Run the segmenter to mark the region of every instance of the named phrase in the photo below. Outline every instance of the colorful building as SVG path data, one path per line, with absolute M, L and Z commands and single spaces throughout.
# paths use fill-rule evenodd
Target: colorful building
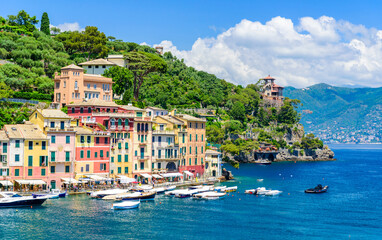
M 61 75 L 55 74 L 54 83 L 55 81 L 54 90 L 54 104 L 58 107 L 62 107 L 67 105 L 70 103 L 82 102 L 84 100 L 96 99 L 100 99 L 104 101 L 111 102 L 113 94 L 112 91 L 112 79 L 104 77 L 100 75 L 92 74 L 85 74 L 84 69 L 73 64 L 66 67 L 61 68 Z
M 9 163 L 8 164 L 9 154 L 9 139 L 5 131 L 4 130 L 0 130 L 0 172 L 1 176 L 0 179 L 2 179 L 6 180 L 9 178 L 10 174 Z
M 24 175 L 24 170 L 23 172 L 24 164 L 24 138 L 18 126 L 19 125 L 4 125 L 3 129 L 9 140 L 8 142 L 2 142 L 2 153 L 4 154 L 5 149 L 7 149 L 9 170 L 11 179 L 23 179 Z M 7 146 L 3 145 L 7 144 Z
M 210 149 L 205 151 L 205 173 L 205 177 L 218 177 L 222 176 L 222 170 L 221 166 L 222 160 L 222 153 Z
M 44 132 L 49 140 L 49 144 L 48 148 L 49 154 L 49 161 L 50 171 L 49 180 L 51 186 L 56 186 L 57 188 L 61 186 L 64 178 L 74 178 L 75 148 L 75 129 L 71 125 L 71 117 L 60 110 L 54 109 L 37 109 L 31 114 L 30 119 L 31 122 L 39 126 Z

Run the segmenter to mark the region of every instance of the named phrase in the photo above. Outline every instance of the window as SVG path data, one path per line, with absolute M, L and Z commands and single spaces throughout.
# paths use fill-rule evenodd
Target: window
M 109 158 L 109 151 L 106 152 L 106 157 Z
M 7 143 L 3 143 L 3 153 L 7 153 Z
M 33 166 L 33 156 L 28 156 L 28 165 L 29 167 Z
M 20 148 L 20 140 L 16 140 L 15 143 L 15 148 Z
M 108 170 L 106 168 L 106 164 L 105 163 L 101 163 L 100 166 L 100 170 L 103 171 Z
M 67 151 L 65 153 L 65 161 L 70 161 L 70 153 L 71 152 Z
M 70 166 L 65 166 L 65 173 L 69 173 L 70 171 Z
M 135 170 L 137 170 L 137 164 L 135 164 Z
M 195 128 L 198 128 L 198 124 L 196 122 L 195 124 Z
M 191 122 L 190 124 L 189 122 L 189 128 L 193 127 L 192 126 Z
M 141 162 L 140 165 L 140 169 L 143 170 L 144 170 L 144 162 Z
M 70 144 L 70 136 L 66 136 L 66 144 Z
M 75 108 L 71 108 L 71 112 L 74 113 L 75 113 Z
M 46 150 L 46 141 L 42 141 L 42 150 Z
M 41 176 L 45 176 L 46 174 L 46 169 L 45 168 L 41 168 Z
M 28 176 L 32 176 L 33 174 L 33 169 L 28 169 Z
M 75 89 L 78 89 L 78 81 L 75 81 Z
M 19 154 L 15 154 L 15 162 L 19 162 L 20 160 L 20 155 Z
M 91 136 L 87 136 L 87 143 L 91 143 Z
M 55 160 L 56 153 L 55 155 L 55 153 L 57 152 L 53 151 L 51 153 L 51 161 L 54 162 Z
M 190 134 L 189 137 L 189 141 L 192 141 L 192 134 Z
M 161 150 L 158 150 L 158 158 L 161 158 Z
M 201 148 L 201 152 L 203 155 L 203 145 Z
M 136 116 L 138 117 L 142 117 L 142 112 L 136 112 Z M 143 128 L 142 129 L 143 131 Z
M 90 84 L 87 84 L 87 89 L 90 89 Z M 90 66 L 89 65 L 89 67 L 90 67 Z
M 118 143 L 118 149 L 122 149 L 122 147 L 121 143 Z
M 121 167 L 118 167 L 118 172 L 120 175 L 121 171 Z
M 94 85 L 94 89 L 96 90 L 97 89 L 97 85 L 95 83 Z M 98 67 L 97 65 L 96 67 Z
M 29 141 L 29 150 L 33 150 L 33 141 Z
M 189 165 L 191 165 L 191 158 L 189 158 Z
M 15 169 L 15 174 L 13 175 L 18 176 L 19 176 L 20 169 L 19 171 L 19 169 Z
M 203 135 L 202 133 L 201 140 L 202 142 L 203 140 Z
M 89 164 L 86 164 L 85 169 L 86 172 L 89 172 Z
M 83 113 L 84 112 L 82 107 L 81 109 L 80 107 L 80 113 Z
M 155 155 L 155 150 L 152 150 L 152 157 L 156 156 Z
M 128 162 L 128 155 L 125 155 L 124 160 L 124 162 Z
M 137 156 L 137 150 L 135 150 L 135 156 Z
M 80 158 L 84 158 L 84 150 L 81 150 L 80 153 Z
M 53 173 L 55 173 L 55 166 L 51 166 L 50 168 L 50 172 Z
M 92 109 L 91 111 L 91 107 L 88 107 L 88 113 L 91 113 Z
M 87 158 L 90 158 L 91 156 L 91 151 L 89 150 L 87 150 Z
M 94 152 L 94 158 L 97 158 L 98 157 L 98 153 L 96 152 Z
M 105 137 L 104 139 L 104 143 L 107 144 L 108 144 L 108 138 Z
M 53 122 L 50 122 L 50 126 L 51 128 L 55 128 L 55 122 L 51 121 Z
M 195 165 L 198 165 L 197 160 L 197 158 L 195 158 Z
M 197 146 L 195 146 L 195 154 L 197 154 Z
M 195 137 L 195 141 L 198 141 L 198 135 L 196 133 Z
M 114 160 L 114 157 L 111 157 L 111 161 L 113 164 Z
M 203 158 L 201 158 L 201 163 L 203 166 Z
M 158 142 L 161 143 L 161 136 L 158 137 Z
M 85 143 L 85 137 L 83 136 L 81 136 L 80 141 L 81 143 Z
M 100 141 L 98 140 L 100 140 L 99 137 L 96 137 L 96 144 L 99 144 Z
M 155 142 L 155 137 L 153 135 L 152 140 L 152 142 Z
M 118 162 L 121 162 L 121 155 L 118 155 Z
M 191 154 L 192 153 L 191 146 L 189 148 L 189 153 Z
M 125 174 L 129 173 L 128 172 L 128 167 L 125 167 Z
M 183 134 L 182 139 L 182 143 L 185 143 L 185 134 Z
M 161 163 L 158 163 L 158 169 L 161 169 Z
M 128 147 L 128 143 L 126 141 L 125 145 L 125 149 L 126 149 L 130 148 Z

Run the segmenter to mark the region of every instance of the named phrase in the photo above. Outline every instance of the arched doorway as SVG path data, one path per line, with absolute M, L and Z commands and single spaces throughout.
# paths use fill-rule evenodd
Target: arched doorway
M 167 162 L 166 169 L 169 171 L 175 171 L 176 169 L 176 164 L 173 162 L 169 162 L 168 164 Z

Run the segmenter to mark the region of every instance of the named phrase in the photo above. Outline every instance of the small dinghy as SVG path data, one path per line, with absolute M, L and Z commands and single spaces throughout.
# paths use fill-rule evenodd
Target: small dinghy
M 138 208 L 140 204 L 140 201 L 124 201 L 122 202 L 113 204 L 113 205 L 112 209 L 117 210 L 124 210 L 129 209 Z
M 323 193 L 327 192 L 328 186 L 324 186 L 324 187 L 320 184 L 319 184 L 314 188 L 307 189 L 306 188 L 305 193 Z
M 227 187 L 225 190 L 225 192 L 233 192 L 237 191 L 237 186 L 232 186 L 234 187 Z

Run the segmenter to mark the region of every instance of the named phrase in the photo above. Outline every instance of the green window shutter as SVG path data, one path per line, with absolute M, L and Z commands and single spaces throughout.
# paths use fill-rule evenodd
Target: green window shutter
M 124 161 L 127 162 L 128 162 L 128 155 L 125 155 L 125 157 Z
M 125 167 L 125 174 L 129 173 L 128 172 L 128 167 Z
M 65 173 L 69 173 L 70 171 L 70 166 L 65 166 Z
M 89 150 L 87 150 L 87 158 L 90 158 L 91 156 L 91 151 Z
M 203 145 L 201 148 L 201 152 L 203 155 Z
M 81 150 L 80 153 L 80 158 L 84 158 L 84 150 Z
M 192 153 L 192 149 L 190 145 L 189 150 L 190 155 Z
M 121 143 L 118 143 L 118 149 L 121 149 L 122 148 Z
M 28 169 L 28 176 L 32 176 L 33 174 L 33 169 Z
M 135 170 L 137 170 L 137 164 L 135 164 Z
M 114 157 L 111 157 L 111 161 L 113 164 L 114 160 Z
M 43 156 L 40 156 L 39 158 L 40 162 L 39 166 L 42 166 L 43 160 Z
M 201 163 L 203 166 L 203 158 L 201 158 Z
M 70 144 L 70 136 L 66 136 L 66 144 Z
M 198 135 L 196 133 L 195 140 L 196 141 L 198 141 Z
M 53 150 L 51 153 L 51 161 L 54 162 L 55 160 L 55 153 Z
M 7 176 L 9 176 L 9 167 L 7 170 Z
M 15 176 L 19 176 L 19 171 L 20 173 L 19 169 L 15 169 Z
M 98 156 L 98 152 L 94 152 L 94 157 L 97 158 Z
M 191 158 L 189 158 L 189 165 L 191 165 Z
M 125 145 L 125 149 L 128 149 L 128 143 L 126 141 Z
M 45 176 L 46 172 L 46 169 L 45 168 L 41 168 L 41 176 Z
M 109 151 L 106 152 L 106 156 L 108 159 L 109 155 Z
M 195 154 L 197 154 L 197 145 L 195 148 Z
M 33 156 L 28 156 L 28 166 L 33 166 Z
M 197 158 L 195 158 L 195 165 L 199 165 L 197 163 Z
M 137 156 L 137 150 L 135 150 L 135 156 Z
M 190 134 L 189 137 L 189 141 L 192 141 L 192 134 Z
M 103 150 L 100 150 L 100 157 L 103 158 L 104 157 Z
M 121 167 L 118 167 L 118 172 L 120 175 L 121 171 Z
M 65 152 L 66 157 L 66 161 L 70 161 L 70 152 L 66 151 L 68 152 Z
M 50 169 L 51 173 L 55 173 L 55 166 L 51 166 Z
M 118 155 L 118 162 L 121 162 L 121 155 Z
M 202 142 L 204 138 L 204 135 L 202 133 L 201 140 Z

